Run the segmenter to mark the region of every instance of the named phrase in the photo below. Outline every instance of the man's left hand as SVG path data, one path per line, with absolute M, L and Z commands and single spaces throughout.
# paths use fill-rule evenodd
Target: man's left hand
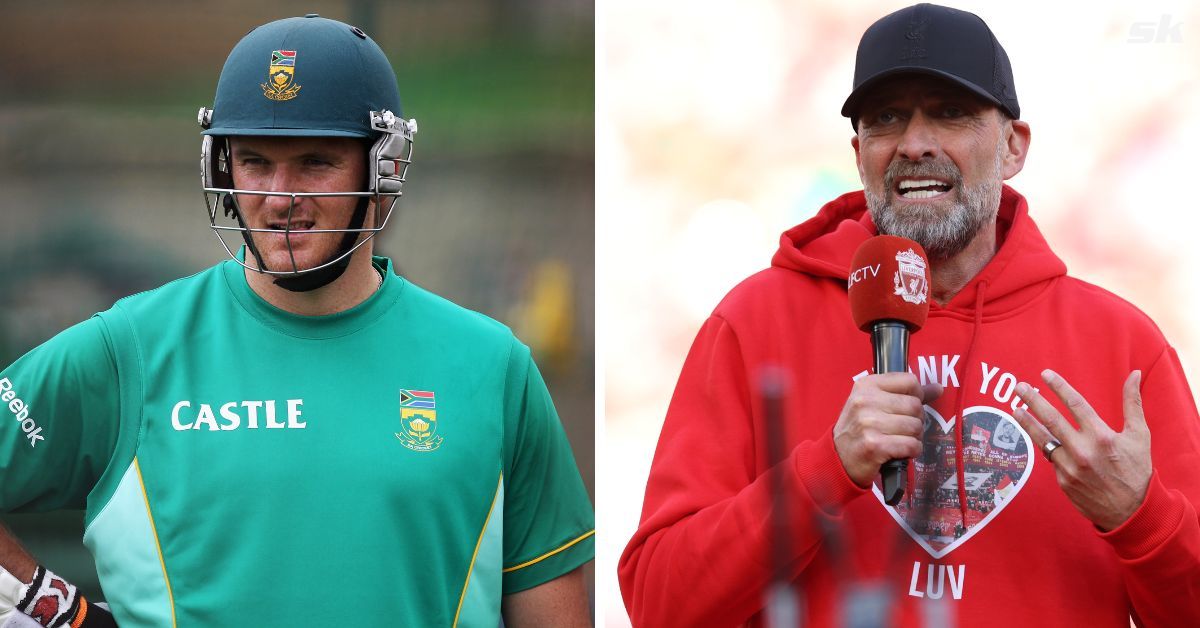
M 1087 401 L 1057 373 L 1045 369 L 1042 378 L 1075 419 L 1076 428 L 1031 387 L 1024 383 L 1018 385 L 1017 394 L 1027 402 L 1032 413 L 1021 408 L 1016 411 L 1016 419 L 1030 436 L 1036 447 L 1044 453 L 1046 444 L 1052 440 L 1062 443 L 1047 456 L 1053 464 L 1059 486 L 1077 509 L 1103 531 L 1113 530 L 1127 520 L 1144 500 L 1152 471 L 1150 433 L 1144 417 L 1140 392 L 1141 371 L 1133 371 L 1125 382 L 1123 390 L 1124 431 L 1113 431 L 1096 413 Z

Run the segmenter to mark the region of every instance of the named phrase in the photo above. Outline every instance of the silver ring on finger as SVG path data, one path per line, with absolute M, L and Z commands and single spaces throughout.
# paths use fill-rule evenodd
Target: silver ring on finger
M 1062 443 L 1055 439 L 1051 439 L 1042 446 L 1042 451 L 1047 461 L 1052 462 L 1051 456 L 1056 449 L 1062 447 Z

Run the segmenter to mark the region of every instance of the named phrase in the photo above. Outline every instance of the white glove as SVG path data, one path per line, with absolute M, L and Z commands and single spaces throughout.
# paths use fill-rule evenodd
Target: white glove
M 32 583 L 26 585 L 0 567 L 0 628 L 42 628 L 46 626 L 82 622 L 81 625 L 96 628 L 116 628 L 115 620 L 105 605 L 89 603 L 79 592 L 76 587 L 42 566 L 37 566 Z M 23 600 L 26 607 L 17 608 Z
M 11 624 L 14 618 L 28 618 L 14 609 L 20 600 L 23 583 L 6 570 L 0 567 L 0 628 L 14 628 L 20 624 Z
M 39 623 L 28 616 L 16 611 L 12 611 L 8 619 L 0 624 L 0 628 L 43 628 Z

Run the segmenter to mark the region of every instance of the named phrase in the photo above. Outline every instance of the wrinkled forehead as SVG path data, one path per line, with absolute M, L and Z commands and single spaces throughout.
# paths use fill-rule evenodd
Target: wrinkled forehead
M 929 101 L 953 101 L 974 105 L 982 109 L 995 108 L 993 104 L 954 82 L 934 76 L 918 74 L 902 74 L 883 80 L 864 95 L 861 110 L 866 111 L 899 104 L 913 104 Z

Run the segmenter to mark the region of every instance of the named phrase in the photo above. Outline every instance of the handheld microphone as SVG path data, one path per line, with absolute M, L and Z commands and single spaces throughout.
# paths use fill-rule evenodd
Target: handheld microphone
M 879 235 L 869 239 L 859 246 L 852 259 L 848 290 L 851 312 L 856 325 L 862 330 L 871 334 L 875 373 L 908 372 L 908 336 L 922 327 L 928 315 L 929 305 L 928 297 L 930 280 L 927 257 L 921 245 L 905 238 L 888 235 Z M 881 468 L 882 487 L 885 503 L 895 506 L 903 496 L 908 460 L 888 460 Z

